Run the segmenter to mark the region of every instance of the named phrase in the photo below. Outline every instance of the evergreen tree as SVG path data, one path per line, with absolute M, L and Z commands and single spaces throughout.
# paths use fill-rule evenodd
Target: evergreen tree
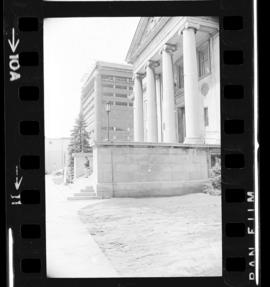
M 69 182 L 73 182 L 74 172 L 74 159 L 72 156 L 73 153 L 79 153 L 81 152 L 88 153 L 92 151 L 92 149 L 89 144 L 89 134 L 86 130 L 87 125 L 86 124 L 82 113 L 80 113 L 71 132 L 71 136 L 70 143 L 68 147 L 68 154 L 69 158 L 68 161 L 68 180 Z

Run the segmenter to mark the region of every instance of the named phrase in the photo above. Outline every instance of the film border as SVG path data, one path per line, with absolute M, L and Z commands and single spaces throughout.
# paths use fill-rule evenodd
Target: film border
M 180 283 L 184 286 L 195 286 L 200 283 L 209 286 L 224 286 L 228 284 L 235 286 L 250 282 L 255 284 L 255 278 L 254 227 L 253 131 L 254 124 L 253 111 L 253 24 L 252 2 L 227 0 L 199 2 L 85 2 L 78 3 L 64 2 L 48 2 L 27 0 L 19 4 L 15 1 L 5 1 L 4 8 L 5 86 L 6 180 L 6 192 L 7 238 L 13 238 L 13 244 L 8 240 L 7 245 L 13 252 L 13 260 L 9 254 L 9 267 L 14 269 L 15 276 L 9 279 L 14 281 L 14 286 L 55 286 L 62 283 L 71 287 L 75 282 L 81 286 L 100 283 L 124 286 L 155 283 L 167 280 L 169 284 L 175 285 Z M 46 279 L 45 208 L 44 153 L 43 84 L 43 19 L 47 17 L 130 16 L 146 16 L 157 15 L 158 11 L 162 11 L 162 15 L 177 16 L 179 10 L 182 15 L 211 15 L 220 17 L 221 108 L 222 203 L 223 233 L 223 277 L 187 278 L 127 278 L 111 279 L 110 283 L 105 279 Z M 35 195 L 36 200 L 29 204 L 25 195 L 28 191 Z M 36 132 L 32 134 L 22 134 L 23 126 L 29 131 L 29 124 Z M 10 81 L 10 72 L 14 72 L 13 76 L 15 80 Z

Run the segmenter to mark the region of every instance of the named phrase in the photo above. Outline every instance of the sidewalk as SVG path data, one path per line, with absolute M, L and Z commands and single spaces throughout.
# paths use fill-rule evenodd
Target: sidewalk
M 94 204 L 99 200 L 83 201 L 76 202 L 65 199 L 75 191 L 67 186 L 54 184 L 52 180 L 51 176 L 46 176 L 46 241 L 47 263 L 47 277 L 68 278 L 107 277 L 118 277 L 118 275 L 107 258 L 102 252 L 99 247 L 91 236 L 87 231 L 86 227 L 79 221 L 78 210 L 87 205 Z

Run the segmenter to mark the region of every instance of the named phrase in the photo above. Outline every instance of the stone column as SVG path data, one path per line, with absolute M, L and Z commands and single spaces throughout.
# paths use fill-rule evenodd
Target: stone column
M 144 135 L 143 116 L 143 95 L 142 80 L 142 76 L 144 75 L 136 73 L 134 77 L 134 141 L 139 142 L 143 142 L 144 140 Z
M 183 143 L 194 144 L 199 144 L 204 143 L 204 119 L 203 100 L 202 96 L 199 92 L 198 77 L 198 71 L 196 49 L 196 43 L 195 34 L 200 25 L 187 22 L 182 32 L 183 36 L 183 58 L 184 80 L 184 88 L 185 106 L 186 128 L 186 137 Z
M 176 121 L 175 114 L 175 101 L 174 86 L 173 67 L 172 54 L 176 49 L 175 45 L 165 44 L 165 45 L 161 52 L 162 54 L 162 66 L 163 88 L 163 141 L 166 143 L 176 143 L 177 141 Z
M 162 142 L 162 120 L 161 103 L 161 76 L 160 74 L 156 74 L 156 95 L 157 113 L 157 117 L 158 135 L 158 142 Z
M 157 116 L 156 99 L 156 95 L 155 76 L 154 67 L 158 66 L 157 62 L 149 61 L 148 62 L 146 66 L 146 87 L 147 107 L 146 118 L 147 138 L 147 142 L 157 142 L 158 138 L 157 123 Z
M 220 134 L 221 136 L 220 129 L 220 57 L 219 53 L 220 49 L 219 44 L 220 43 L 219 38 L 219 34 L 216 34 L 211 40 L 211 48 L 210 53 L 212 62 L 211 68 L 213 69 L 212 71 L 214 87 L 214 91 L 215 95 L 212 99 L 212 106 L 208 107 L 212 110 L 209 110 L 209 124 L 214 127 L 212 128 L 217 132 L 214 132 L 212 142 L 216 144 L 220 144 Z

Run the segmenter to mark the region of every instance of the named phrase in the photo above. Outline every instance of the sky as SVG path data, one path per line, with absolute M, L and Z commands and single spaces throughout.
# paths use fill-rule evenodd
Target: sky
M 81 88 L 83 84 L 83 80 L 90 71 L 91 67 L 96 60 L 120 63 L 125 63 L 125 58 L 132 39 L 139 21 L 138 17 L 118 17 L 96 18 L 93 17 L 89 18 L 52 18 L 44 20 L 44 91 L 45 121 L 45 136 L 50 138 L 69 137 L 76 118 L 79 112 Z

